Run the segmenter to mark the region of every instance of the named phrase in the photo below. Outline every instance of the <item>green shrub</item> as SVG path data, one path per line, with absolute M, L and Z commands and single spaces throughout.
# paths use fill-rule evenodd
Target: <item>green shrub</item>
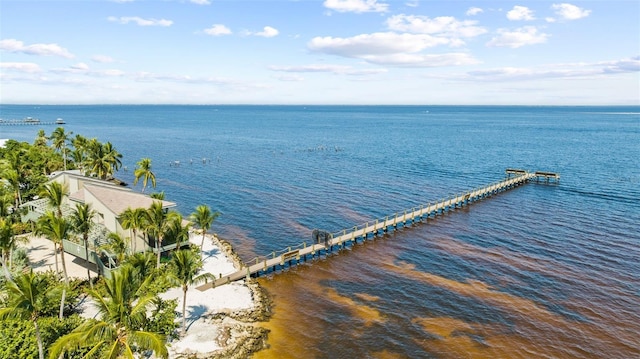
M 164 300 L 159 297 L 155 297 L 152 302 L 152 306 L 153 306 L 149 320 L 144 329 L 147 331 L 159 333 L 164 335 L 168 338 L 175 338 L 179 324 L 175 321 L 176 315 L 177 299 L 168 300 Z
M 35 328 L 32 322 L 27 320 L 11 320 L 3 320 L 0 330 L 0 358 L 38 359 L 38 348 L 35 333 Z M 84 319 L 76 315 L 61 320 L 50 317 L 39 319 L 38 322 L 43 341 L 45 356 L 48 352 L 48 348 L 52 344 L 60 337 L 70 332 L 82 323 Z M 87 352 L 90 348 L 86 348 L 70 354 L 65 358 L 81 358 L 83 354 Z

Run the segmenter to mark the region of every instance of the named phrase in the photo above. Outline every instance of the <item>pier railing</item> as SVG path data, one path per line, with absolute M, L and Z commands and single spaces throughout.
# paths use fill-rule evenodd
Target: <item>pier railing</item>
M 459 208 L 529 182 L 530 180 L 544 178 L 547 182 L 551 179 L 559 181 L 559 174 L 548 172 L 530 172 L 523 170 L 506 169 L 506 179 L 451 195 L 447 197 L 399 212 L 332 233 L 324 232 L 323 241 L 305 241 L 265 255 L 256 257 L 246 262 L 244 266 L 236 272 L 226 276 L 221 276 L 213 282 L 202 285 L 198 289 L 203 290 L 247 277 L 270 273 L 298 264 L 302 260 L 306 260 L 308 256 L 314 257 L 327 254 L 353 244 L 360 240 L 365 241 L 370 236 L 374 237 L 405 226 L 444 214 L 449 211 Z

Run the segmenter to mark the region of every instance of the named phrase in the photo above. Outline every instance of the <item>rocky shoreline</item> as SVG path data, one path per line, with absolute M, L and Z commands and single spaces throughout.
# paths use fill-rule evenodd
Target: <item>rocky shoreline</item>
M 245 280 L 244 285 L 248 287 L 251 293 L 253 306 L 249 309 L 203 314 L 205 321 L 219 328 L 214 338 L 221 349 L 206 353 L 172 353 L 171 358 L 188 359 L 202 359 L 245 358 L 249 357 L 254 353 L 267 347 L 267 341 L 269 330 L 260 326 L 260 322 L 268 321 L 271 315 L 271 300 L 265 290 L 254 279 Z M 236 268 L 242 268 L 242 261 L 235 251 L 230 243 L 214 235 L 209 237 L 225 256 L 231 260 Z

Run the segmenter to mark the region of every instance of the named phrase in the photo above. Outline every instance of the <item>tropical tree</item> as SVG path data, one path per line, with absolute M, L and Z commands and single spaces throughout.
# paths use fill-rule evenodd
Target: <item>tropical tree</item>
M 188 242 L 189 238 L 189 224 L 182 225 L 183 220 L 182 215 L 176 212 L 172 212 L 168 219 L 169 223 L 167 230 L 165 234 L 165 240 L 170 243 L 170 241 L 176 242 L 176 249 L 179 249 L 181 247 L 181 243 Z
M 12 151 L 5 155 L 3 160 L 0 163 L 0 178 L 5 179 L 14 191 L 14 208 L 18 208 L 22 203 L 21 188 L 23 183 L 21 175 L 22 164 L 21 157 L 25 151 L 20 148 L 19 149 Z
M 46 304 L 47 298 L 51 293 L 47 287 L 47 282 L 45 277 L 36 275 L 31 270 L 29 273 L 17 275 L 14 281 L 5 283 L 8 294 L 7 308 L 0 308 L 0 319 L 11 318 L 30 320 L 33 324 L 35 328 L 35 334 L 38 346 L 39 359 L 44 359 L 44 354 L 43 341 L 38 323 L 38 319 Z
M 0 217 L 0 258 L 2 266 L 5 272 L 5 275 L 8 280 L 12 279 L 10 271 L 11 261 L 11 253 L 16 245 L 17 238 L 14 233 L 11 222 L 7 220 L 3 217 Z
M 114 232 L 108 233 L 107 239 L 108 243 L 104 247 L 111 252 L 116 255 L 116 259 L 118 264 L 122 263 L 124 260 L 128 251 L 128 246 L 125 240 L 118 234 Z
M 42 129 L 41 128 L 38 132 L 33 144 L 34 146 L 38 147 L 42 147 L 47 146 L 48 139 L 44 130 Z
M 96 176 L 101 179 L 105 180 L 121 167 L 121 161 L 122 155 L 118 152 L 115 149 L 110 142 L 103 144 L 97 141 L 97 139 L 93 138 L 87 142 L 86 148 L 87 150 L 87 159 L 86 161 L 88 173 Z
M 210 229 L 213 222 L 220 216 L 220 212 L 216 211 L 217 212 L 212 213 L 210 208 L 205 205 L 200 205 L 196 207 L 196 211 L 191 214 L 191 219 L 197 227 L 199 227 L 202 231 L 202 239 L 200 249 L 202 252 L 204 243 L 206 232 Z
M 48 199 L 49 203 L 52 207 L 56 209 L 56 213 L 58 217 L 62 217 L 62 206 L 64 201 L 64 197 L 68 194 L 68 185 L 54 181 L 45 185 L 41 191 L 40 194 L 41 197 Z
M 52 133 L 50 137 L 52 141 L 52 147 L 56 149 L 57 151 L 62 153 L 64 164 L 64 170 L 66 170 L 67 147 L 66 146 L 73 132 L 65 132 L 65 129 L 62 127 L 57 127 Z
M 107 142 L 103 145 L 104 147 L 104 152 L 108 161 L 111 165 L 112 169 L 112 173 L 118 170 L 122 167 L 121 158 L 122 158 L 122 154 L 117 151 L 113 146 L 111 142 Z
M 90 285 L 92 285 L 89 267 L 89 258 L 88 243 L 89 233 L 94 224 L 93 218 L 97 213 L 93 210 L 92 210 L 90 205 L 86 203 L 77 203 L 72 215 L 70 219 L 73 232 L 82 236 L 85 252 L 87 275 Z
M 61 320 L 63 317 L 64 305 L 66 297 L 66 290 L 69 284 L 64 253 L 64 240 L 68 239 L 71 228 L 70 223 L 64 218 L 56 216 L 53 212 L 49 211 L 46 214 L 38 219 L 36 230 L 37 234 L 45 236 L 54 242 L 54 250 L 56 242 L 61 250 L 61 255 L 64 281 L 65 285 L 64 285 L 61 299 L 59 317 Z M 57 253 L 56 255 L 56 264 L 57 262 Z
M 14 199 L 12 194 L 8 192 L 5 191 L 5 187 L 0 183 L 0 216 L 3 217 L 7 217 L 11 214 L 10 210 L 11 210 L 14 203 L 13 202 Z
M 171 270 L 169 273 L 170 279 L 172 282 L 181 286 L 183 291 L 182 316 L 182 330 L 183 336 L 186 331 L 186 303 L 187 293 L 189 286 L 199 284 L 216 278 L 211 274 L 206 272 L 199 275 L 198 274 L 203 265 L 201 257 L 198 253 L 191 249 L 174 251 L 171 262 Z
M 94 175 L 101 179 L 105 179 L 111 172 L 111 165 L 106 156 L 104 152 L 104 146 L 94 138 L 89 140 L 86 145 L 87 157 L 85 162 L 87 167 L 86 170 L 88 174 Z
M 149 194 L 149 198 L 150 197 L 157 200 L 164 200 L 165 198 L 165 192 L 163 191 L 159 192 L 157 192 Z
M 151 170 L 151 158 L 143 158 L 137 163 L 137 167 L 134 172 L 135 179 L 134 180 L 134 185 L 137 185 L 138 182 L 142 177 L 143 183 L 142 193 L 144 193 L 149 180 L 153 188 L 157 187 L 156 186 L 156 179 L 155 175 Z
M 146 212 L 147 233 L 151 235 L 155 240 L 157 256 L 157 261 L 156 268 L 160 267 L 161 248 L 164 236 L 168 229 L 171 223 L 161 201 L 154 201 L 150 207 Z
M 50 206 L 54 208 L 58 217 L 62 219 L 62 206 L 64 198 L 67 194 L 67 185 L 59 183 L 54 181 L 46 184 L 40 192 L 40 196 L 44 198 L 48 199 Z M 58 242 L 54 240 L 54 253 L 56 268 L 56 272 L 59 272 L 58 263 L 58 259 L 57 255 L 58 251 L 58 245 L 63 245 L 62 241 Z M 64 253 L 62 256 L 64 261 Z
M 146 222 L 146 212 L 144 208 L 139 208 L 133 209 L 129 207 L 120 214 L 120 218 L 123 229 L 128 229 L 132 231 L 132 235 L 130 239 L 131 243 L 129 248 L 136 252 L 137 248 L 136 244 L 137 240 L 137 231 L 145 228 Z
M 72 158 L 77 168 L 84 174 L 85 163 L 87 159 L 88 139 L 78 134 L 71 141 L 72 145 L 74 149 L 71 153 Z
M 156 271 L 155 265 L 156 259 L 155 255 L 151 252 L 138 252 L 126 257 L 122 266 L 130 266 L 134 269 L 135 273 L 135 277 L 141 281 L 140 288 L 140 294 L 146 294 L 146 286 L 145 282 L 151 282 L 153 278 L 158 276 L 155 275 Z
M 95 290 L 89 290 L 89 294 L 96 302 L 100 319 L 87 321 L 70 333 L 58 339 L 50 348 L 50 358 L 55 359 L 65 352 L 87 345 L 93 347 L 84 357 L 97 357 L 113 359 L 120 358 L 136 358 L 135 353 L 141 353 L 149 350 L 153 351 L 155 357 L 168 358 L 168 352 L 165 341 L 165 337 L 161 334 L 145 330 L 145 325 L 149 320 L 147 313 L 153 297 L 149 295 L 140 296 L 140 283 L 133 266 L 124 266 L 111 273 L 111 277 L 105 280 L 104 290 L 103 294 Z

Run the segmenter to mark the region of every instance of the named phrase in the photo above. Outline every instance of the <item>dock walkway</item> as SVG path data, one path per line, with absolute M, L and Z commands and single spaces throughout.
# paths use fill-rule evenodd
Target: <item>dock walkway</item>
M 423 205 L 348 229 L 333 233 L 321 231 L 314 231 L 314 243 L 303 242 L 296 246 L 291 246 L 277 252 L 273 252 L 266 256 L 257 257 L 244 265 L 241 269 L 236 272 L 199 286 L 198 290 L 204 290 L 248 277 L 275 272 L 279 269 L 290 267 L 308 259 L 327 254 L 335 250 L 339 250 L 356 243 L 359 239 L 363 241 L 375 236 L 422 221 L 427 218 L 445 214 L 447 212 L 527 183 L 533 179 L 538 180 L 543 177 L 548 183 L 551 178 L 559 182 L 559 175 L 551 172 L 532 172 L 516 169 L 506 169 L 507 177 L 503 180 L 445 198 L 436 202 Z

